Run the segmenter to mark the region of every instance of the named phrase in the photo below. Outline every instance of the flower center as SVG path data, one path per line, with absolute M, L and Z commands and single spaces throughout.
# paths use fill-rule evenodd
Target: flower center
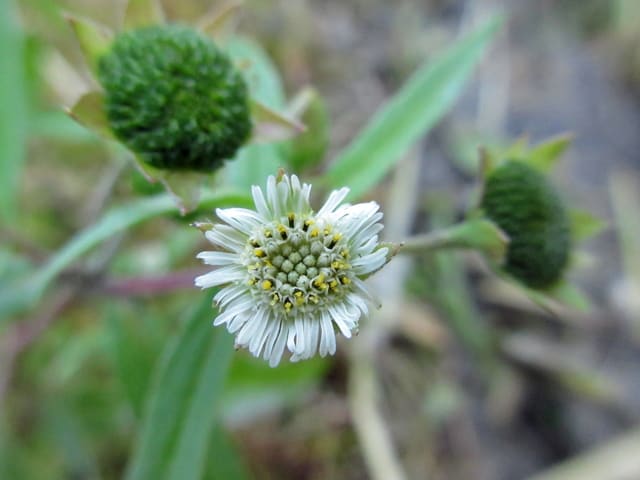
M 254 294 L 264 298 L 274 310 L 280 311 L 286 315 L 304 311 L 317 305 L 331 303 L 343 297 L 350 290 L 353 274 L 349 261 L 350 253 L 345 238 L 328 223 L 309 215 L 297 215 L 291 214 L 256 230 L 250 238 L 245 250 L 244 261 L 248 271 L 248 282 Z

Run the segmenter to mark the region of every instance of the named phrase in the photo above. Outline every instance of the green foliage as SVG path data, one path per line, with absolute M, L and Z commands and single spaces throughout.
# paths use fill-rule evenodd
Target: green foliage
M 41 269 L 34 274 L 17 282 L 10 288 L 3 289 L 0 293 L 0 319 L 27 309 L 37 302 L 58 274 L 84 254 L 108 238 L 152 218 L 175 212 L 176 208 L 174 201 L 169 195 L 159 195 L 142 199 L 120 207 L 113 208 L 94 224 L 76 235 L 63 247 L 56 252 Z M 217 192 L 207 192 L 202 197 L 200 207 L 204 209 L 210 209 L 218 206 L 245 205 L 250 201 L 247 196 L 227 190 L 221 190 Z
M 570 223 L 568 214 L 557 192 L 542 174 L 522 162 L 509 161 L 505 163 L 490 173 L 486 181 L 481 206 L 488 218 L 495 222 L 509 237 L 510 241 L 503 269 L 528 286 L 534 288 L 547 288 L 560 279 L 568 263 L 571 244 Z
M 2 50 L 0 58 L 0 126 L 0 220 L 9 220 L 15 218 L 18 192 L 25 153 L 25 145 L 27 133 L 27 113 L 28 103 L 26 87 L 24 37 L 22 32 L 17 26 L 17 14 L 12 0 L 1 0 L 0 5 L 0 43 Z
M 150 392 L 142 426 L 127 476 L 128 480 L 143 479 L 194 479 L 201 478 L 206 465 L 208 440 L 216 418 L 216 412 L 233 351 L 233 340 L 223 329 L 212 330 L 209 320 L 215 315 L 211 312 L 209 296 L 205 296 L 204 300 L 188 318 L 176 340 L 168 346 L 153 386 Z
M 312 98 L 309 105 L 302 116 L 302 121 L 307 129 L 304 133 L 300 134 L 293 139 L 291 143 L 291 151 L 289 157 L 289 162 L 294 173 L 300 173 L 319 165 L 324 158 L 329 145 L 329 118 L 325 103 L 321 96 L 317 92 L 311 91 Z
M 249 67 L 242 71 L 252 97 L 275 110 L 282 110 L 285 106 L 285 95 L 280 76 L 276 67 L 259 45 L 243 37 L 233 37 L 226 46 L 226 50 L 235 63 L 248 63 Z M 228 162 L 225 167 L 225 177 L 230 183 L 239 188 L 247 188 L 255 184 L 262 184 L 267 177 L 276 173 L 278 168 L 287 166 L 286 152 L 283 144 L 267 143 L 249 144 L 241 149 L 233 162 Z
M 178 25 L 145 27 L 118 35 L 109 51 L 99 59 L 98 75 L 106 95 L 105 106 L 110 125 L 116 136 L 145 161 L 155 167 L 166 169 L 211 171 L 222 166 L 223 161 L 233 157 L 238 149 L 247 139 L 251 130 L 251 123 L 246 84 L 228 58 L 213 42 L 192 29 Z
M 411 145 L 437 123 L 453 104 L 458 97 L 473 68 L 480 60 L 488 44 L 497 30 L 500 23 L 499 19 L 494 19 L 476 31 L 463 38 L 440 56 L 422 66 L 393 98 L 375 114 L 373 118 L 360 133 L 339 155 L 327 173 L 329 185 L 333 187 L 347 185 L 351 188 L 350 198 L 357 198 L 378 183 L 382 178 L 407 151 Z

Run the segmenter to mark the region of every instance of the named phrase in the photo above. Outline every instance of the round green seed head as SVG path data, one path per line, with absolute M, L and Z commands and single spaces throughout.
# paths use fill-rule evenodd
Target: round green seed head
M 509 161 L 492 172 L 486 181 L 484 194 L 481 203 L 487 217 L 496 223 L 510 238 L 504 269 L 527 286 L 534 288 L 545 288 L 559 280 L 568 262 L 571 245 L 569 217 L 566 210 L 558 194 L 554 188 L 542 174 L 522 162 Z
M 213 42 L 193 29 L 176 25 L 160 25 L 125 32 L 117 36 L 110 50 L 99 59 L 98 75 L 105 92 L 105 108 L 110 125 L 116 137 L 147 162 L 155 167 L 164 169 L 208 171 L 222 166 L 224 160 L 233 157 L 238 148 L 247 140 L 251 130 L 251 123 L 246 84 L 227 56 L 220 51 Z

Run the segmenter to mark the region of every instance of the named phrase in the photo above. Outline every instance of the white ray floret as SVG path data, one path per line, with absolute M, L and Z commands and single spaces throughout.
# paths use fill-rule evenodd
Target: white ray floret
M 196 278 L 194 283 L 201 288 L 222 287 L 214 298 L 220 312 L 213 325 L 226 324 L 228 330 L 236 335 L 236 346 L 246 348 L 256 357 L 262 356 L 273 367 L 279 363 L 286 348 L 290 353 L 291 362 L 310 358 L 319 353 L 322 357 L 336 353 L 336 332 L 348 338 L 357 332 L 360 319 L 368 314 L 371 304 L 375 302 L 363 279 L 383 267 L 388 257 L 388 249 L 379 245 L 378 234 L 383 228 L 378 204 L 374 202 L 351 205 L 342 203 L 348 194 L 348 187 L 333 191 L 323 206 L 315 213 L 309 204 L 311 185 L 301 183 L 296 175 L 269 176 L 265 192 L 258 185 L 251 188 L 256 211 L 240 208 L 217 209 L 216 214 L 225 224 L 215 225 L 205 233 L 207 239 L 216 247 L 216 251 L 201 252 L 198 256 L 204 263 L 215 267 L 212 271 Z

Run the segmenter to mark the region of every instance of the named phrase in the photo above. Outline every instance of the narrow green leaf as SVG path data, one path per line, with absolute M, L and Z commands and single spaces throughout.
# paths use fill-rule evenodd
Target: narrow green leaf
M 117 376 L 136 416 L 141 418 L 146 393 L 148 390 L 154 363 L 159 348 L 158 333 L 163 331 L 157 327 L 158 317 L 150 318 L 149 314 L 138 315 L 134 322 L 133 315 L 127 315 L 120 304 L 109 304 L 106 308 L 106 321 L 110 337 L 109 344 L 114 363 L 114 369 Z
M 524 159 L 526 163 L 544 173 L 549 172 L 555 165 L 561 156 L 570 145 L 573 139 L 573 135 L 569 134 L 563 134 L 552 138 L 531 148 Z
M 195 480 L 202 478 L 207 459 L 207 447 L 210 434 L 215 423 L 219 399 L 233 352 L 233 339 L 222 329 L 213 329 L 210 321 L 214 314 L 211 310 L 210 296 L 206 295 L 204 299 L 187 321 L 176 342 L 168 347 L 167 352 L 161 362 L 156 380 L 150 394 L 141 431 L 126 478 L 130 480 L 162 479 Z
M 124 29 L 132 29 L 157 24 L 164 23 L 165 17 L 162 7 L 159 0 L 129 0 L 126 6 L 124 18 Z
M 99 57 L 107 51 L 112 43 L 113 35 L 107 28 L 92 21 L 71 15 L 67 15 L 67 22 L 71 25 L 86 61 L 92 72 L 96 72 Z
M 25 153 L 25 146 L 27 131 L 27 113 L 28 105 L 24 59 L 24 37 L 19 25 L 13 0 L 0 0 L 0 43 L 2 50 L 0 57 L 0 206 L 0 220 L 8 221 L 16 217 L 16 201 Z
M 124 206 L 113 208 L 94 224 L 77 234 L 64 246 L 37 272 L 32 276 L 17 283 L 11 288 L 7 288 L 0 291 L 0 319 L 27 309 L 39 299 L 59 273 L 100 243 L 116 234 L 152 218 L 177 212 L 173 197 L 166 195 L 159 195 L 141 199 Z M 226 189 L 213 192 L 209 191 L 204 193 L 201 199 L 200 208 L 209 209 L 220 206 L 229 206 L 250 205 L 250 199 L 245 195 Z
M 351 188 L 350 198 L 357 198 L 378 183 L 381 179 L 418 139 L 437 123 L 454 103 L 461 91 L 474 66 L 478 63 L 500 23 L 499 19 L 494 19 L 477 31 L 465 37 L 441 56 L 420 68 L 405 85 L 386 105 L 382 107 L 354 140 L 340 154 L 328 172 L 328 185 L 333 188 L 346 185 Z

